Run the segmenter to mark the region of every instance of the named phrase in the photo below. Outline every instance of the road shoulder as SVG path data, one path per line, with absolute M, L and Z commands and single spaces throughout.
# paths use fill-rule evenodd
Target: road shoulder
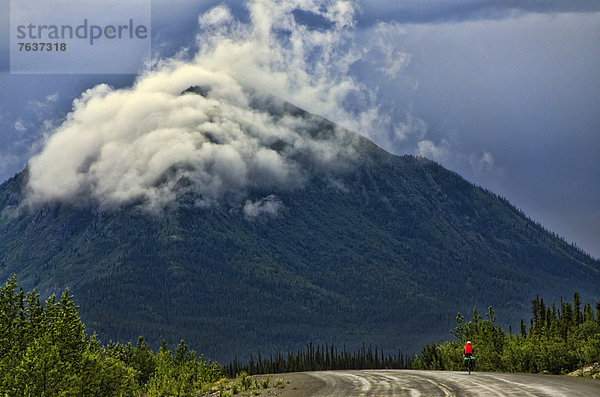
M 277 379 L 282 379 L 284 387 L 280 388 L 274 389 L 272 395 L 279 397 L 304 397 L 313 395 L 325 388 L 326 384 L 324 381 L 312 376 L 308 373 L 298 372 L 300 373 L 291 373 L 268 375 L 272 380 Z M 259 375 L 258 379 L 264 379 L 267 375 Z

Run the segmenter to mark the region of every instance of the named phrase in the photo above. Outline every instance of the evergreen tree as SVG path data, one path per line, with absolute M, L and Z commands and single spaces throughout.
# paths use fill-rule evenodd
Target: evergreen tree
M 137 397 L 145 390 L 150 395 L 164 395 L 191 396 L 201 389 L 203 383 L 214 383 L 222 376 L 221 368 L 217 363 L 207 362 L 202 357 L 197 361 L 195 352 L 189 350 L 182 340 L 174 357 L 163 340 L 161 349 L 155 358 L 142 336 L 135 347 L 130 343 L 124 345 L 110 341 L 106 346 L 102 346 L 95 334 L 88 338 L 73 300 L 67 288 L 58 301 L 54 294 L 46 300 L 44 305 L 40 304 L 39 295 L 34 292 L 24 293 L 13 276 L 0 291 L 0 387 L 0 395 L 20 397 L 42 396 L 47 397 L 106 396 Z
M 133 368 L 137 371 L 138 377 L 138 383 L 142 385 L 146 384 L 150 378 L 154 373 L 156 369 L 156 364 L 154 355 L 145 341 L 143 336 L 140 336 L 137 342 L 133 358 Z
M 583 319 L 583 323 L 589 322 L 593 322 L 594 320 L 594 316 L 591 305 L 589 302 L 586 302 L 584 306 Z
M 473 319 L 463 325 L 461 315 L 457 316 L 458 325 L 450 332 L 457 337 L 463 335 L 462 340 L 426 345 L 414 363 L 414 368 L 439 369 L 462 369 L 460 353 L 466 337 L 473 342 L 478 369 L 483 370 L 558 374 L 572 371 L 586 364 L 597 362 L 600 357 L 600 324 L 594 314 L 590 303 L 585 303 L 582 312 L 579 294 L 575 292 L 573 303 L 560 301 L 560 311 L 553 302 L 550 307 L 546 307 L 543 300 L 538 296 L 531 301 L 532 307 L 531 329 L 527 332 L 524 320 L 521 320 L 521 334 L 505 334 L 501 327 L 495 325 L 496 317 L 492 307 L 488 307 L 487 320 L 482 320 L 475 308 L 473 312 Z
M 578 292 L 575 292 L 574 295 L 574 300 L 573 298 L 574 304 L 573 306 L 574 310 L 574 316 L 573 320 L 576 326 L 583 322 L 583 317 L 581 311 L 581 304 L 580 297 Z

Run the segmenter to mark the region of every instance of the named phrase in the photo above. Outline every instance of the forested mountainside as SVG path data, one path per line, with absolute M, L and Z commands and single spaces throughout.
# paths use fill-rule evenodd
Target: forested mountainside
M 529 297 L 539 294 L 552 301 L 578 290 L 583 300 L 597 301 L 600 282 L 600 263 L 529 219 L 506 200 L 476 186 L 425 158 L 389 155 L 366 139 L 351 135 L 358 146 L 356 159 L 351 166 L 314 173 L 304 185 L 291 189 L 255 189 L 248 192 L 250 201 L 275 196 L 282 207 L 275 215 L 249 218 L 237 207 L 226 204 L 204 208 L 196 206 L 188 193 L 160 213 L 149 213 L 133 205 L 103 210 L 89 202 L 56 202 L 36 207 L 22 206 L 28 176 L 26 170 L 0 186 L 0 278 L 6 279 L 15 273 L 25 289 L 35 288 L 44 297 L 68 287 L 75 295 L 89 333 L 96 331 L 102 340 L 135 341 L 140 334 L 155 348 L 163 338 L 185 341 L 209 357 L 220 360 L 246 356 L 255 351 L 293 350 L 311 342 L 346 343 L 350 348 L 366 341 L 394 351 L 416 352 L 423 343 L 444 337 L 455 322 L 456 312 L 494 305 L 500 326 L 527 316 Z M 333 128 L 330 122 L 322 119 L 316 130 Z M 298 117 L 305 117 L 299 109 L 292 109 Z

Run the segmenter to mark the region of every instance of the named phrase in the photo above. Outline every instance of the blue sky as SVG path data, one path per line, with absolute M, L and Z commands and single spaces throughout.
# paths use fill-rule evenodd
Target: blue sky
M 600 257 L 600 79 L 600 3 L 587 1 L 396 1 L 365 1 L 357 3 L 331 0 L 323 3 L 331 10 L 346 3 L 354 7 L 352 22 L 332 33 L 326 18 L 307 11 L 296 11 L 294 28 L 317 32 L 310 39 L 327 37 L 331 65 L 319 65 L 327 74 L 337 70 L 349 76 L 338 80 L 339 86 L 350 84 L 354 87 L 342 103 L 334 107 L 319 106 L 297 92 L 289 96 L 302 106 L 366 135 L 390 152 L 424 155 L 461 174 L 466 178 L 507 198 L 535 220 L 596 256 Z M 72 107 L 72 102 L 85 90 L 103 82 L 117 88 L 130 86 L 136 78 L 131 75 L 22 75 L 8 73 L 8 1 L 2 0 L 0 6 L 0 180 L 5 180 L 21 170 L 30 158 L 42 149 L 44 142 L 62 122 Z M 209 26 L 200 27 L 198 17 L 213 7 L 225 4 L 231 16 L 242 23 L 252 23 L 245 2 L 172 0 L 152 2 L 153 49 L 159 56 L 193 59 Z M 307 62 L 302 63 L 309 73 L 318 73 L 310 51 L 306 51 Z M 315 4 L 309 0 L 279 2 L 308 9 Z M 298 60 L 290 59 L 290 65 L 284 65 L 282 70 L 290 72 Z M 269 0 L 256 0 L 255 4 L 268 4 Z

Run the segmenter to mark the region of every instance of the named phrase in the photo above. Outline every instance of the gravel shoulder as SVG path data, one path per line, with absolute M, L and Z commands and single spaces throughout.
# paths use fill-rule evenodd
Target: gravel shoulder
M 531 397 L 544 396 L 586 397 L 593 396 L 600 396 L 600 382 L 596 380 L 563 376 L 495 373 L 474 373 L 470 375 L 464 372 L 395 370 L 376 370 L 372 371 L 335 371 L 311 372 L 271 375 L 271 379 L 282 378 L 285 387 L 266 391 L 262 396 L 295 397 L 376 396 L 466 396 L 527 396 Z
M 262 390 L 260 396 L 293 397 L 306 397 L 314 395 L 327 386 L 325 381 L 321 380 L 307 372 L 308 373 L 291 373 L 285 374 L 263 375 L 255 376 L 260 382 L 268 376 L 269 376 L 273 384 L 274 384 L 277 379 L 282 379 L 283 383 L 283 387 L 272 387 L 266 390 Z

